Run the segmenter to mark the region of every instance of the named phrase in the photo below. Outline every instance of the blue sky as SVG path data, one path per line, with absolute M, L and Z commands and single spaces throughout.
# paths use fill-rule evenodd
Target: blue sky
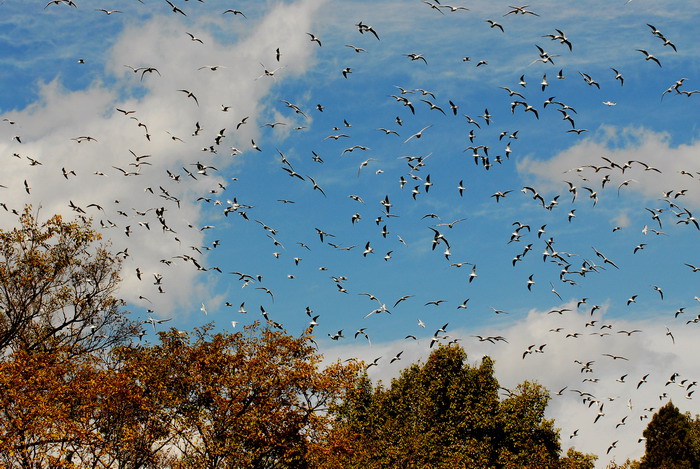
M 317 315 L 316 340 L 328 360 L 356 356 L 369 361 L 381 357 L 369 375 L 387 381 L 406 363 L 426 357 L 434 331 L 449 322 L 443 342 L 458 338 L 473 362 L 491 354 L 504 387 L 534 378 L 556 393 L 548 410 L 562 430 L 562 444 L 601 455 L 600 465 L 642 455 L 643 443 L 636 442 L 653 411 L 671 397 L 683 410 L 700 411 L 687 385 L 698 378 L 694 319 L 700 312 L 698 274 L 685 264 L 700 265 L 699 232 L 690 219 L 700 208 L 698 153 L 699 94 L 681 94 L 700 88 L 700 47 L 694 37 L 698 14 L 681 1 L 669 1 L 661 11 L 651 1 L 532 2 L 526 9 L 538 15 L 510 13 L 509 2 L 471 1 L 455 12 L 419 1 L 174 2 L 187 16 L 175 12 L 164 2 L 76 2 L 78 6 L 9 0 L 0 3 L 0 115 L 0 148 L 5 156 L 2 196 L 10 211 L 32 202 L 44 214 L 74 215 L 69 202 L 86 210 L 116 251 L 127 249 L 121 293 L 137 317 L 173 318 L 169 325 L 183 330 L 212 321 L 223 330 L 261 319 L 261 307 L 293 335 L 308 326 L 307 306 Z M 597 400 L 590 408 L 571 388 L 593 393 Z M 545 344 L 544 353 L 521 356 L 528 346 Z M 575 361 L 595 361 L 592 373 L 582 373 Z M 481 342 L 475 336 L 504 336 L 509 342 Z M 155 208 L 165 208 L 166 232 L 156 217 Z M 359 32 L 358 24 L 371 25 L 379 37 Z M 647 24 L 654 25 L 678 50 L 671 49 Z M 550 37 L 564 32 L 573 49 Z M 0 211 L 5 227 L 14 223 L 12 213 Z M 447 239 L 434 247 L 432 227 Z M 539 118 L 520 104 L 511 112 L 514 100 L 533 106 Z M 247 284 L 231 271 L 254 276 Z M 409 99 L 416 114 L 394 97 Z M 649 372 L 649 382 L 637 389 L 637 382 Z M 490 27 L 486 20 L 498 21 L 505 31 Z M 658 57 L 659 67 L 638 48 Z M 332 234 L 321 242 L 316 229 Z M 371 341 L 354 334 L 363 327 Z M 494 193 L 511 191 L 497 203 Z M 246 16 L 222 13 L 232 7 Z M 678 384 L 665 385 L 675 371 Z M 402 361 L 388 364 L 403 349 Z M 585 73 L 601 87 L 585 83 Z M 341 328 L 345 338 L 330 339 Z M 580 276 L 582 265 L 595 270 Z M 574 202 L 568 183 L 577 187 Z M 160 294 L 154 275 L 162 276 Z M 122 10 L 108 15 L 99 8 Z M 628 358 L 613 360 L 603 352 Z M 475 263 L 477 277 L 468 282 Z

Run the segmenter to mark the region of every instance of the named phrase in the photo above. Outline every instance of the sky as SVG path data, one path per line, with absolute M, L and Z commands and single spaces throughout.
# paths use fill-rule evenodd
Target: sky
M 42 218 L 87 216 L 123 261 L 121 294 L 136 319 L 168 319 L 157 327 L 187 329 L 213 322 L 220 331 L 267 319 L 297 336 L 315 319 L 314 337 L 327 362 L 354 357 L 367 361 L 371 378 L 388 384 L 407 364 L 427 358 L 431 344 L 458 341 L 474 365 L 486 354 L 495 359 L 499 382 L 509 390 L 526 379 L 540 382 L 552 395 L 547 414 L 561 430 L 561 445 L 600 455 L 597 467 L 642 456 L 645 442 L 638 440 L 654 411 L 670 399 L 683 411 L 700 412 L 693 384 L 700 376 L 694 356 L 700 311 L 700 227 L 700 163 L 700 49 L 694 33 L 700 14 L 685 1 L 669 0 L 662 9 L 649 0 L 533 1 L 526 8 L 503 1 L 426 2 L 416 0 L 180 1 L 92 1 L 56 2 L 5 0 L 0 3 L 0 89 L 1 221 L 4 229 L 17 225 L 16 213 L 30 203 Z

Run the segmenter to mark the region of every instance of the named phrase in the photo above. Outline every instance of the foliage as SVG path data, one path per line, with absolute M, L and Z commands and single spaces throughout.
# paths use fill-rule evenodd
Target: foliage
M 555 465 L 560 449 L 558 432 L 554 429 L 553 421 L 544 418 L 545 409 L 549 399 L 549 395 L 546 389 L 537 384 L 526 381 L 518 386 L 509 396 L 500 403 L 496 419 L 498 433 L 503 435 L 499 442 L 499 452 L 498 465 L 502 467 L 551 467 Z
M 700 440 L 698 440 L 698 421 L 691 418 L 690 414 L 682 414 L 673 403 L 669 402 L 657 411 L 643 433 L 646 440 L 646 446 L 645 453 L 640 463 L 640 469 L 654 468 L 695 469 L 700 467 Z
M 606 469 L 640 469 L 640 462 L 636 460 L 627 459 L 624 463 L 618 465 L 615 461 L 611 461 L 606 467 Z
M 357 365 L 334 364 L 322 370 L 318 369 L 321 356 L 316 353 L 309 336 L 294 338 L 280 331 L 260 330 L 255 323 L 243 332 L 210 335 L 207 329 L 197 329 L 191 334 L 180 334 L 174 331 L 160 335 L 162 344 L 147 351 L 148 362 L 154 362 L 177 378 L 169 384 L 173 393 L 173 403 L 177 416 L 175 446 L 182 452 L 184 467 L 195 468 L 244 467 L 305 467 L 308 454 L 325 441 L 331 421 L 326 412 L 327 406 L 339 398 L 355 378 L 359 369 Z
M 510 468 L 541 467 L 559 467 L 559 436 L 551 421 L 543 418 L 549 396 L 545 389 L 536 383 L 524 382 L 504 400 L 499 399 L 499 385 L 493 374 L 493 362 L 486 356 L 478 367 L 467 365 L 465 351 L 457 346 L 441 346 L 432 353 L 424 365 L 415 364 L 404 370 L 399 378 L 393 380 L 388 388 L 379 385 L 373 388 L 366 377 L 358 381 L 343 403 L 332 410 L 336 420 L 334 431 L 334 452 L 319 464 L 323 467 L 468 467 L 473 468 L 496 467 Z M 590 467 L 591 458 L 572 451 L 566 467 Z
M 101 237 L 90 226 L 87 220 L 66 222 L 57 214 L 41 224 L 32 213 L 31 206 L 26 206 L 20 217 L 19 226 L 9 231 L 0 230 L 0 355 L 6 355 L 8 351 L 27 350 L 49 350 L 68 347 L 75 351 L 103 349 L 125 341 L 134 331 L 134 325 L 128 322 L 118 309 L 123 304 L 114 296 L 119 280 L 119 261 L 111 256 L 104 245 L 97 245 Z
M 38 468 L 43 467 L 61 467 L 58 461 L 68 454 L 68 445 L 83 438 L 82 427 L 85 418 L 84 405 L 89 402 L 94 383 L 89 364 L 80 357 L 72 359 L 64 352 L 56 350 L 51 352 L 36 352 L 18 351 L 11 358 L 0 363 L 0 463 L 10 467 Z
M 358 375 L 359 365 L 338 363 L 319 369 L 320 357 L 312 346 L 310 336 L 293 338 L 280 331 L 262 330 L 255 323 L 243 332 L 210 334 L 209 328 L 197 329 L 188 334 L 173 330 L 160 334 L 160 343 L 148 346 L 123 346 L 104 353 L 73 355 L 69 348 L 41 352 L 18 351 L 0 363 L 0 467 L 46 468 L 50 467 L 189 468 L 255 467 L 260 468 L 308 467 L 314 453 L 324 447 L 332 422 L 326 411 L 327 407 L 342 395 Z
M 569 448 L 565 457 L 562 457 L 560 461 L 560 469 L 594 469 L 595 465 L 595 461 L 598 459 L 597 455 L 580 453 L 573 448 Z

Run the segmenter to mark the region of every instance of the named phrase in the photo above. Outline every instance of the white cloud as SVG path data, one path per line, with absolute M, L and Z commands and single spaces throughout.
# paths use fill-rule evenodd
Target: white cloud
M 607 183 L 607 197 L 618 197 L 618 193 L 631 196 L 636 192 L 649 200 L 658 200 L 668 191 L 672 191 L 671 198 L 680 191 L 687 191 L 675 201 L 693 207 L 700 207 L 700 193 L 697 189 L 697 179 L 700 175 L 697 156 L 700 149 L 700 142 L 693 138 L 689 143 L 673 145 L 669 133 L 656 132 L 640 127 L 629 127 L 621 128 L 608 126 L 589 137 L 546 160 L 524 157 L 518 163 L 518 171 L 527 177 L 534 177 L 538 187 L 544 190 L 560 190 L 566 186 L 563 181 L 569 181 L 578 186 L 598 184 L 608 174 L 611 182 Z M 604 157 L 619 166 L 610 169 L 610 163 Z M 619 169 L 629 163 L 630 167 L 626 167 L 624 172 Z M 594 166 L 604 166 L 597 172 Z
M 2 198 L 9 208 L 19 210 L 26 201 L 41 206 L 44 217 L 58 212 L 71 217 L 75 215 L 67 205 L 69 200 L 106 225 L 118 225 L 103 232 L 117 252 L 128 246 L 129 257 L 124 261 L 122 297 L 161 314 L 175 310 L 185 314 L 211 295 L 210 277 L 200 275 L 194 264 L 172 256 L 186 254 L 198 259 L 203 268 L 218 263 L 212 255 L 198 254 L 193 248 L 201 249 L 204 239 L 201 203 L 195 200 L 203 195 L 225 203 L 227 182 L 210 168 L 205 175 L 197 174 L 196 162 L 222 169 L 232 163 L 229 148 L 235 146 L 245 151 L 251 148 L 250 140 L 260 137 L 260 126 L 268 116 L 281 118 L 275 111 L 267 111 L 263 103 L 273 86 L 286 77 L 303 74 L 313 62 L 315 50 L 309 46 L 306 32 L 322 2 L 308 0 L 276 5 L 233 44 L 221 43 L 201 25 L 201 31 L 173 15 L 155 15 L 137 26 L 126 27 L 107 54 L 106 66 L 115 83 L 92 82 L 86 90 L 67 91 L 58 79 L 40 86 L 39 98 L 27 108 L 6 115 L 17 124 L 2 122 L 0 152 L 19 155 L 6 161 L 3 184 L 9 187 Z M 280 65 L 285 67 L 272 78 L 254 79 L 262 73 L 261 61 L 272 67 L 277 46 L 283 50 Z M 225 127 L 225 135 L 217 155 L 200 150 L 214 144 L 214 137 Z M 164 218 L 172 233 L 163 230 L 153 208 L 166 207 Z M 159 295 L 153 273 L 163 275 L 162 288 L 168 294 Z M 157 68 L 153 73 L 136 73 L 124 66 Z M 129 151 L 145 156 L 139 169 L 129 164 L 137 162 Z M 204 44 L 192 41 L 186 33 L 191 27 Z M 71 138 L 90 136 L 98 141 L 71 142 Z M 206 65 L 225 65 L 217 71 L 197 69 Z M 15 223 L 9 212 L 2 219 L 7 227 Z M 198 104 L 179 89 L 191 90 L 197 98 Z M 204 128 L 198 136 L 193 136 L 196 121 Z M 169 180 L 166 171 L 180 176 L 180 182 Z M 102 206 L 104 213 L 86 206 L 92 203 Z M 248 115 L 247 122 L 236 132 L 236 125 Z M 114 167 L 138 174 L 127 177 Z M 135 268 L 143 271 L 143 280 L 136 279 Z M 25 194 L 24 179 L 31 188 L 31 195 Z M 185 168 L 198 177 L 196 181 L 186 175 Z M 114 108 L 135 112 L 125 116 Z M 231 106 L 230 112 L 222 112 L 221 105 Z M 30 165 L 30 158 L 40 161 L 41 165 Z M 11 140 L 14 135 L 19 135 L 22 143 Z M 219 215 L 218 223 L 225 224 L 227 220 Z M 172 267 L 159 261 L 172 261 Z M 66 180 L 62 167 L 69 173 Z
M 477 331 L 482 336 L 504 336 L 509 342 L 481 342 L 472 335 L 477 332 L 462 329 L 446 331 L 450 339 L 458 338 L 467 353 L 469 363 L 477 364 L 485 354 L 495 359 L 495 374 L 502 386 L 512 388 L 525 380 L 534 380 L 547 387 L 552 395 L 547 414 L 560 430 L 563 454 L 569 446 L 599 455 L 597 467 L 605 467 L 611 459 L 621 462 L 628 458 L 641 458 L 645 446 L 638 441 L 654 412 L 671 398 L 682 411 L 695 409 L 694 400 L 686 400 L 686 391 L 681 382 L 686 386 L 692 381 L 695 367 L 693 355 L 694 325 L 678 326 L 671 330 L 676 344 L 666 334 L 665 323 L 657 319 L 634 321 L 608 318 L 606 312 L 597 312 L 592 318 L 584 305 L 579 309 L 574 301 L 557 307 L 571 309 L 561 314 L 532 310 L 522 320 L 510 322 L 506 327 Z M 382 380 L 386 386 L 407 365 L 428 358 L 431 329 L 417 342 L 409 339 L 395 342 L 374 344 L 370 347 L 356 342 L 350 345 L 342 344 L 322 349 L 326 362 L 355 356 L 369 364 L 378 357 L 382 358 L 368 372 L 373 381 Z M 524 351 L 533 343 L 535 349 L 546 343 L 542 353 L 531 353 L 522 358 Z M 590 393 L 596 401 L 591 403 L 574 390 Z M 674 372 L 680 373 L 673 384 L 665 384 Z M 403 349 L 401 360 L 390 364 L 390 360 Z M 617 448 L 606 454 L 607 447 L 618 439 Z M 629 336 L 618 331 L 642 330 Z M 579 338 L 566 337 L 567 333 L 580 332 Z M 601 405 L 604 415 L 594 424 Z M 648 374 L 647 382 L 636 388 L 641 379 Z M 591 372 L 582 371 L 588 361 Z M 346 342 L 353 338 L 346 332 Z M 626 415 L 625 424 L 617 426 Z M 566 387 L 560 396 L 554 394 Z M 593 326 L 585 326 L 592 321 L 597 321 Z M 568 438 L 577 429 L 577 436 Z M 609 335 L 591 335 L 595 332 Z M 625 358 L 613 358 L 602 354 Z M 560 332 L 551 331 L 562 327 Z

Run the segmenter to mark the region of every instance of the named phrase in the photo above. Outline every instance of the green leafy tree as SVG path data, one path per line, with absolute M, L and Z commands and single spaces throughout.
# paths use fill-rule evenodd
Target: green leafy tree
M 550 397 L 548 391 L 539 384 L 526 381 L 521 384 L 505 399 L 500 403 L 498 413 L 496 417 L 497 430 L 503 436 L 498 441 L 498 462 L 500 467 L 550 467 L 554 465 L 560 451 L 559 434 L 554 428 L 553 421 L 544 418 L 545 409 Z
M 615 461 L 611 461 L 606 467 L 606 469 L 640 469 L 640 462 L 636 460 L 632 460 L 628 458 L 624 463 L 620 464 L 616 463 Z
M 551 421 L 543 418 L 549 395 L 539 384 L 525 382 L 502 401 L 499 397 L 499 384 L 494 376 L 493 361 L 487 356 L 476 367 L 466 363 L 466 352 L 459 346 L 441 346 L 430 355 L 425 364 L 415 364 L 404 370 L 387 388 L 380 384 L 373 388 L 367 378 L 359 380 L 341 405 L 333 409 L 336 422 L 332 444 L 336 449 L 332 456 L 322 462 L 321 467 L 354 467 L 451 468 L 457 467 L 492 468 L 560 467 L 560 451 L 559 436 Z M 572 451 L 567 468 L 590 468 L 589 458 Z
M 597 455 L 580 453 L 573 448 L 569 448 L 565 456 L 561 458 L 559 467 L 562 469 L 594 469 L 595 465 L 595 461 L 598 459 Z
M 669 402 L 657 411 L 643 433 L 646 440 L 645 453 L 640 463 L 640 469 L 695 469 L 700 468 L 700 447 L 698 443 L 698 424 L 697 419 L 693 420 L 689 414 L 682 414 L 673 403 Z

